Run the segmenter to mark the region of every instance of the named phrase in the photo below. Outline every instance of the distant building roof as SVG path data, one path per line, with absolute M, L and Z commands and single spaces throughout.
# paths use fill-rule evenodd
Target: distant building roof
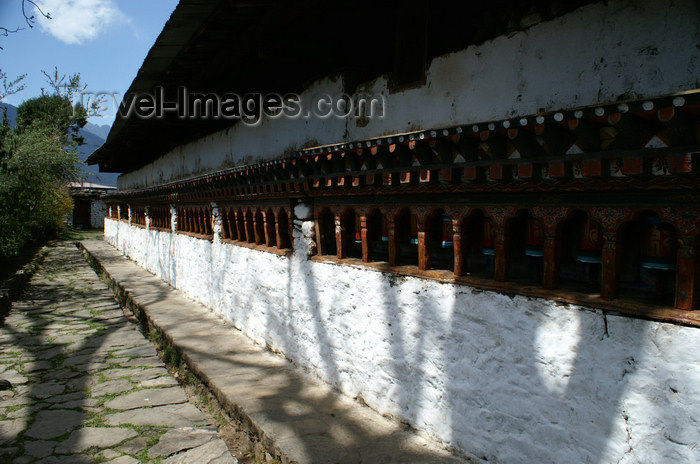
M 117 187 L 98 184 L 90 182 L 69 182 L 69 187 L 73 190 L 116 190 Z

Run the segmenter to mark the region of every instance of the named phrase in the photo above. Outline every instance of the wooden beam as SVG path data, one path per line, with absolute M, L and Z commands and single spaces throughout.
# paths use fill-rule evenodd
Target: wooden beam
M 459 134 L 455 139 L 455 145 L 458 151 L 461 156 L 466 162 L 475 161 L 478 159 L 478 142 L 471 138 L 463 134 Z
M 670 107 L 658 111 L 658 117 L 668 131 L 669 136 L 672 146 L 680 146 L 696 144 L 698 141 L 693 126 L 686 116 L 678 108 Z
M 640 125 L 638 120 L 630 114 L 614 113 L 608 116 L 608 123 L 618 130 L 618 134 L 607 148 L 609 150 L 619 149 L 630 150 L 641 148 Z
M 507 130 L 507 136 L 510 142 L 518 151 L 523 159 L 528 159 L 533 157 L 537 147 L 537 143 L 534 136 L 531 132 L 524 129 L 512 128 Z
M 492 131 L 486 130 L 479 132 L 480 140 L 488 145 L 492 154 L 493 154 L 492 159 L 507 159 L 507 141 L 496 133 Z
M 550 157 L 563 157 L 568 147 L 566 140 L 566 132 L 557 126 L 553 126 L 549 124 L 539 124 L 535 126 L 535 135 L 541 139 L 546 146 L 545 150 Z

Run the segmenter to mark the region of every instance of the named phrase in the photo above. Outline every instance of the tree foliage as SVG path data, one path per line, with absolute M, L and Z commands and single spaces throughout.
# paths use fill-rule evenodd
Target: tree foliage
M 87 110 L 79 103 L 72 105 L 73 97 L 87 87 L 81 83 L 80 73 L 76 73 L 70 76 L 60 75 L 56 67 L 54 73 L 50 74 L 45 71 L 41 71 L 46 77 L 51 91 L 49 94 L 43 87 L 41 96 L 27 100 L 17 108 L 17 124 L 14 131 L 20 135 L 28 128 L 36 124 L 46 125 L 55 128 L 58 132 L 70 137 L 71 141 L 82 144 L 83 138 L 78 135 L 80 129 L 87 125 Z
M 51 94 L 44 93 L 39 97 L 29 99 L 19 106 L 17 112 L 17 125 L 11 129 L 5 114 L 0 128 L 0 260 L 16 253 L 26 243 L 54 233 L 62 226 L 65 215 L 71 211 L 73 206 L 68 187 L 68 182 L 78 180 L 80 173 L 76 148 L 81 139 L 77 131 L 86 124 L 86 110 L 80 105 L 72 105 L 68 95 L 71 89 L 80 87 L 79 75 L 73 75 L 68 82 L 66 93 L 60 94 L 55 88 Z

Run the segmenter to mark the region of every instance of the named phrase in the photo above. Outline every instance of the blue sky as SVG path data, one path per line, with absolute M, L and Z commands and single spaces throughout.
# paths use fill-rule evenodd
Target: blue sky
M 0 26 L 12 29 L 18 26 L 25 29 L 6 37 L 0 36 L 0 68 L 10 79 L 26 73 L 26 89 L 18 94 L 7 97 L 4 101 L 16 105 L 29 98 L 40 95 L 41 88 L 47 86 L 42 70 L 52 73 L 56 65 L 60 74 L 80 73 L 82 81 L 88 84 L 88 90 L 95 91 L 117 92 L 120 98 L 127 90 L 151 47 L 177 4 L 178 0 L 34 0 L 54 18 L 47 20 L 34 13 L 33 7 L 27 3 L 27 10 L 32 12 L 38 19 L 34 28 L 29 29 L 22 15 L 22 0 L 0 0 Z M 112 124 L 114 117 L 111 107 L 103 118 L 91 118 L 90 122 L 97 124 Z

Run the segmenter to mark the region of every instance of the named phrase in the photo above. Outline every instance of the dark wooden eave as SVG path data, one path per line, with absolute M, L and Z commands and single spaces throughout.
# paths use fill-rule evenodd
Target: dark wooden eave
M 421 21 L 427 60 L 520 28 L 520 18 L 536 15 L 545 21 L 596 0 L 572 0 L 564 6 L 558 0 L 540 0 L 533 2 L 506 0 L 452 2 L 448 0 L 337 0 L 330 2 L 307 0 L 296 2 L 277 0 L 181 0 L 148 55 L 125 96 L 152 92 L 156 86 L 165 87 L 167 101 L 174 101 L 178 86 L 185 86 L 190 91 L 223 94 L 231 92 L 241 95 L 251 92 L 270 93 L 301 92 L 308 83 L 325 76 L 343 75 L 348 92 L 358 84 L 383 74 L 389 74 L 392 82 L 401 84 L 401 76 L 394 75 L 404 58 L 397 47 L 397 39 L 416 31 L 416 19 L 409 13 L 423 10 L 428 16 Z M 88 164 L 99 164 L 101 172 L 129 172 L 148 164 L 177 146 L 231 126 L 232 121 L 209 119 L 179 119 L 171 113 L 162 119 L 116 118 L 106 141 L 88 160 Z M 397 35 L 397 27 L 404 31 Z M 408 45 L 422 42 L 413 40 Z

